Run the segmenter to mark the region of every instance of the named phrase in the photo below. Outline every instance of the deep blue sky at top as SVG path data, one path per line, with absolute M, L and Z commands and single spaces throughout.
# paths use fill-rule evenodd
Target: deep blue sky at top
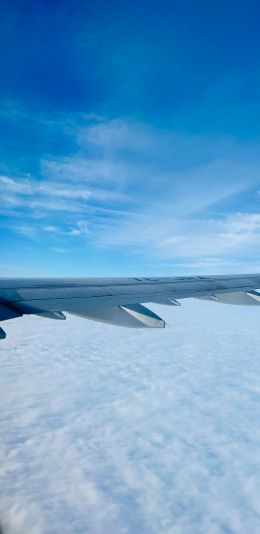
M 22 100 L 50 110 L 96 112 L 111 115 L 132 115 L 136 118 L 193 132 L 223 131 L 246 137 L 259 133 L 260 123 L 259 89 L 260 85 L 260 63 L 259 44 L 260 6 L 258 1 L 215 1 L 191 0 L 154 2 L 74 1 L 61 2 L 46 0 L 42 2 L 2 2 L 1 18 L 2 64 L 1 97 Z
M 232 152 L 242 156 L 243 164 L 255 160 L 255 167 L 249 171 L 247 165 L 243 178 L 244 186 L 223 196 L 221 208 L 207 215 L 211 219 L 217 211 L 223 216 L 242 214 L 257 217 L 258 184 L 255 175 L 245 188 L 248 172 L 255 174 L 258 161 L 256 156 L 260 132 L 260 4 L 256 1 L 192 0 L 151 2 L 79 1 L 2 2 L 0 26 L 1 54 L 0 113 L 1 143 L 1 173 L 14 181 L 8 185 L 7 206 L 1 217 L 8 264 L 21 257 L 21 251 L 33 255 L 44 249 L 59 266 L 65 260 L 56 258 L 58 253 L 72 251 L 80 262 L 84 250 L 93 258 L 103 253 L 97 251 L 96 242 L 102 242 L 98 233 L 100 220 L 90 216 L 78 219 L 64 217 L 63 222 L 42 210 L 42 224 L 32 233 L 33 217 L 24 199 L 23 180 L 59 183 L 63 180 L 62 174 L 48 176 L 42 172 L 42 161 L 61 162 L 80 153 L 80 162 L 90 156 L 96 160 L 101 156 L 85 145 L 84 152 L 75 131 L 85 127 L 84 118 L 102 121 L 102 137 L 112 123 L 112 135 L 118 135 L 113 121 L 124 121 L 124 129 L 131 125 L 130 146 L 124 141 L 120 155 L 125 169 L 138 160 L 139 168 L 143 168 L 149 157 L 149 150 L 137 153 L 133 148 L 135 125 L 139 125 L 137 137 L 158 136 L 157 146 L 165 146 L 161 131 L 186 141 L 175 153 L 175 160 L 189 161 L 195 166 L 226 158 L 229 144 Z M 174 198 L 183 199 L 188 193 L 182 188 L 183 176 L 175 176 L 176 168 L 172 169 L 172 180 L 169 188 L 169 164 L 166 177 L 161 174 L 169 153 L 153 165 L 154 196 L 149 196 L 150 205 L 157 201 L 158 183 L 169 189 L 174 209 Z M 114 184 L 113 188 L 132 197 L 131 210 L 124 197 L 105 207 L 127 213 L 142 212 L 138 201 L 149 194 L 148 188 L 127 178 L 125 188 Z M 113 272 L 114 260 L 125 263 L 120 251 L 121 236 L 106 248 L 106 261 L 110 255 L 109 271 Z M 161 270 L 154 258 L 171 260 L 175 257 L 182 260 L 178 249 L 169 257 L 161 252 L 154 255 L 149 251 L 151 269 Z M 198 180 L 198 189 L 204 191 L 218 180 L 215 170 L 211 177 Z M 187 181 L 187 188 L 196 200 L 196 174 Z M 127 265 L 143 265 L 138 250 L 138 260 L 126 258 Z M 19 231 L 16 223 L 25 220 L 27 230 Z M 205 161 L 196 161 L 196 151 L 207 156 Z M 126 242 L 132 227 L 128 219 L 125 230 Z M 207 255 L 204 243 L 201 253 L 193 254 L 193 258 Z M 71 240 L 71 236 L 84 238 L 84 244 Z M 238 197 L 239 191 L 246 200 L 246 208 Z M 229 178 L 221 174 L 224 189 Z M 253 230 L 258 229 L 259 221 L 254 219 Z M 172 244 L 172 234 L 164 237 Z M 73 124 L 73 136 L 69 130 L 68 124 Z M 42 227 L 51 229 L 40 235 Z M 128 249 L 135 246 L 131 237 Z M 233 159 L 225 168 L 233 168 Z M 83 187 L 82 175 L 81 182 L 73 187 Z M 236 158 L 236 169 L 242 166 Z M 95 202 L 90 208 L 100 209 Z M 240 257 L 249 256 L 240 250 Z M 195 140 L 203 138 L 198 147 Z M 22 272 L 27 272 L 24 261 Z M 20 190 L 15 190 L 17 180 Z

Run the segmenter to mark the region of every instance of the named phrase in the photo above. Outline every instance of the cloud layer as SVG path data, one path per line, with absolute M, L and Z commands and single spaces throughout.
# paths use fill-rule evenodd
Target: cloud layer
M 126 534 L 137 533 L 190 534 L 205 532 L 209 534 L 259 532 L 260 523 L 259 506 L 260 491 L 259 462 L 260 434 L 258 430 L 260 390 L 260 380 L 258 360 L 258 314 L 255 310 L 222 306 L 212 303 L 189 301 L 177 310 L 157 307 L 157 311 L 172 325 L 164 331 L 131 331 L 97 324 L 72 317 L 63 323 L 34 318 L 26 318 L 6 324 L 8 338 L 1 346 L 1 448 L 1 479 L 0 519 L 5 534 L 29 533 L 40 534 L 51 532 L 103 534 L 108 531 Z

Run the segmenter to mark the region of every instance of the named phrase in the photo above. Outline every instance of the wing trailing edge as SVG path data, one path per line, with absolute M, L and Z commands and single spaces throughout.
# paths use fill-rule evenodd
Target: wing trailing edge
M 260 305 L 260 295 L 257 291 L 251 290 L 253 291 L 240 292 L 228 293 L 207 295 L 195 297 L 200 300 L 207 300 L 224 304 L 238 305 L 247 306 L 255 306 Z

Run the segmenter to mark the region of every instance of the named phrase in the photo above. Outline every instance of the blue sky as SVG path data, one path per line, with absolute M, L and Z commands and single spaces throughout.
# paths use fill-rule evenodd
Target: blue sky
M 260 205 L 260 107 L 259 102 L 260 80 L 260 8 L 258 2 L 193 1 L 169 2 L 18 2 L 6 3 L 1 15 L 0 30 L 2 45 L 0 97 L 1 155 L 0 184 L 1 197 L 0 212 L 2 250 L 1 271 L 3 275 L 134 275 L 260 271 Z

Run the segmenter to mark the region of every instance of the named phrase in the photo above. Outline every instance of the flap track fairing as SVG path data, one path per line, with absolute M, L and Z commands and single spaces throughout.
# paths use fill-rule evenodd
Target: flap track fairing
M 70 311 L 71 314 L 93 320 L 126 327 L 135 328 L 165 328 L 165 321 L 149 309 L 140 304 L 128 304 L 124 306 L 102 307 L 93 307 L 84 311 Z

